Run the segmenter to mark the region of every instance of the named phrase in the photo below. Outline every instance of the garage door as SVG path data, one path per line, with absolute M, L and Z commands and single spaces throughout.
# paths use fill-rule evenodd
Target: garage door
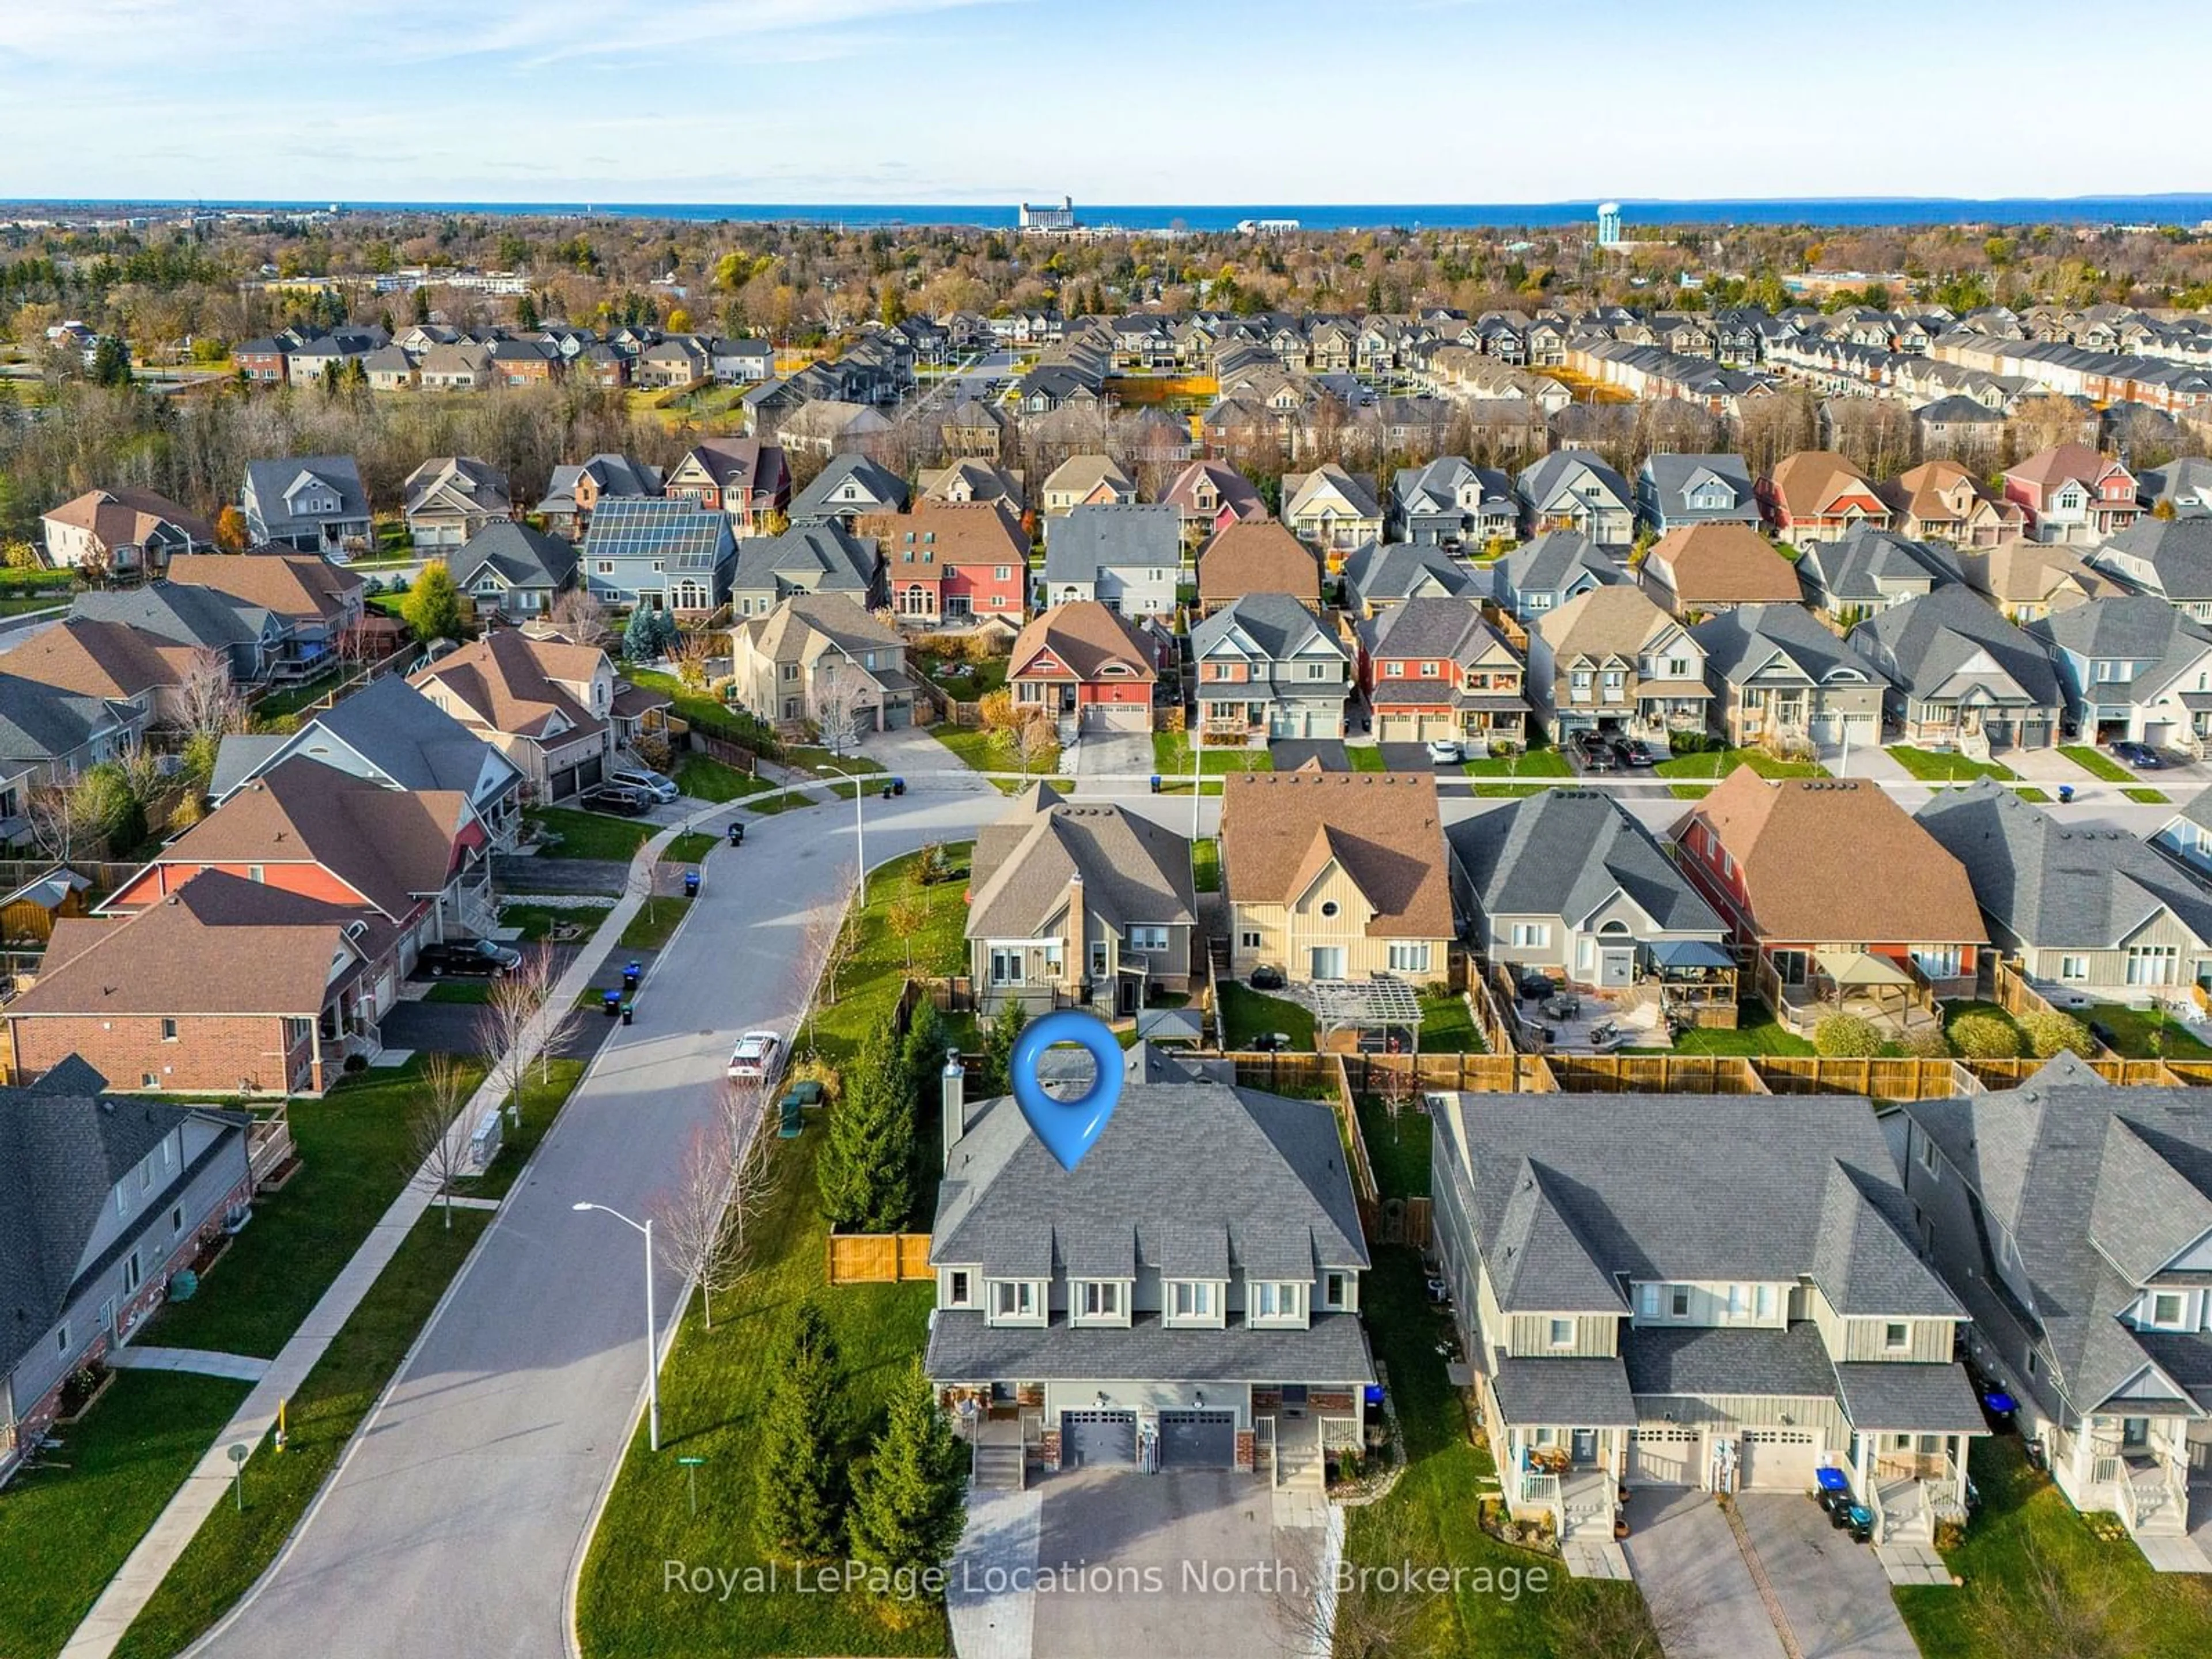
M 1632 1431 L 1626 1478 L 1630 1486 L 1668 1485 L 1684 1486 L 1697 1484 L 1700 1437 L 1698 1431 L 1672 1426 L 1638 1428 Z
M 1123 705 L 1092 703 L 1084 706 L 1080 723 L 1082 730 L 1097 732 L 1143 732 L 1150 729 L 1152 711 L 1149 705 L 1130 704 Z
M 1402 714 L 1389 714 L 1382 717 L 1378 724 L 1377 740 L 1383 742 L 1415 740 L 1417 724 L 1414 717 Z
M 1159 1416 L 1161 1461 L 1163 1467 L 1206 1468 L 1218 1468 L 1234 1467 L 1236 1459 L 1236 1416 L 1232 1411 L 1163 1411 Z
M 1086 1411 L 1065 1411 L 1060 1414 L 1063 1466 L 1073 1468 L 1133 1463 L 1135 1460 L 1136 1419 L 1134 1412 Z
M 1744 1430 L 1740 1437 L 1739 1485 L 1746 1489 L 1789 1490 L 1810 1488 L 1814 1483 L 1814 1471 L 1820 1461 L 1814 1434 L 1809 1431 L 1789 1429 Z

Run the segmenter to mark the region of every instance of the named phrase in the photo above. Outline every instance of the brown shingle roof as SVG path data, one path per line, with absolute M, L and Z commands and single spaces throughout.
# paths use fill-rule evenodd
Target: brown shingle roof
M 362 587 L 364 579 L 312 554 L 259 553 L 246 555 L 196 554 L 173 558 L 167 574 L 172 582 L 210 587 L 295 621 L 334 619 L 340 608 L 340 595 Z
M 549 726 L 556 714 L 568 723 L 555 740 L 568 743 L 604 729 L 605 724 L 552 678 L 589 684 L 604 656 L 595 648 L 532 639 L 512 629 L 500 629 L 455 651 L 410 678 L 410 684 L 422 690 L 441 686 L 483 725 L 500 732 L 534 738 L 547 738 Z
M 180 684 L 195 652 L 127 623 L 70 617 L 41 631 L 0 655 L 0 672 L 91 696 L 127 700 L 151 690 Z
M 391 945 L 393 927 L 368 914 L 210 870 L 192 877 L 175 893 L 125 918 L 58 919 L 36 984 L 8 1006 L 11 1016 L 131 1014 L 190 1015 L 255 1013 L 313 1018 L 325 1006 L 334 961 L 349 948 L 372 960 Z
M 1206 605 L 1225 604 L 1253 592 L 1285 593 L 1317 608 L 1321 596 L 1320 561 L 1284 526 L 1273 519 L 1236 522 L 1225 526 L 1207 541 L 1198 557 L 1200 600 Z
M 980 831 L 971 866 L 972 898 L 965 930 L 969 939 L 1035 937 L 1065 907 L 1072 876 L 1084 877 L 1086 908 L 1115 927 L 1191 925 L 1195 920 L 1188 842 L 1171 830 L 1110 805 L 1071 805 L 1044 784 L 1018 795 L 1001 818 Z
M 1092 680 L 1107 666 L 1119 664 L 1128 670 L 1131 677 L 1148 682 L 1158 678 L 1152 653 L 1137 628 L 1097 600 L 1068 602 L 1043 613 L 1025 625 L 1015 641 L 1010 659 L 1010 678 L 1021 678 L 1025 666 L 1040 650 L 1048 650 L 1081 681 Z
M 1797 603 L 1802 599 L 1795 570 L 1758 532 L 1744 524 L 1710 522 L 1675 529 L 1654 544 L 1646 556 L 1646 568 L 1662 580 L 1680 605 Z
M 1300 772 L 1226 775 L 1220 834 L 1224 876 L 1232 903 L 1288 904 L 1307 889 L 1332 860 L 1340 866 L 1368 900 L 1373 912 L 1364 930 L 1369 937 L 1449 939 L 1455 930 L 1436 783 L 1430 774 Z
M 1840 455 L 1832 452 L 1803 451 L 1787 457 L 1775 465 L 1769 477 L 1774 495 L 1794 518 L 1805 518 L 1822 515 L 1838 496 L 1855 493 L 1876 495 L 1873 483 Z
M 2075 442 L 2050 447 L 2007 469 L 2005 476 L 2045 489 L 2069 479 L 2091 485 L 2118 463 L 2116 459 Z
M 453 868 L 456 842 L 471 817 L 468 798 L 457 791 L 401 791 L 345 774 L 301 756 L 287 761 L 229 795 L 216 811 L 161 851 L 155 863 L 174 866 L 313 863 L 325 868 L 387 917 L 402 918 L 412 910 L 417 896 L 441 891 Z
M 91 490 L 53 508 L 44 516 L 71 526 L 90 530 L 104 547 L 142 544 L 157 522 L 166 522 L 185 532 L 196 544 L 211 545 L 216 538 L 210 524 L 156 492 L 130 487 Z
M 1691 821 L 1707 823 L 1741 871 L 1759 936 L 1777 941 L 1812 943 L 1980 943 L 1987 938 L 1965 868 L 1877 784 L 1862 780 L 1764 779 L 1747 767 L 1735 770 L 1696 808 Z
M 881 554 L 896 578 L 944 573 L 947 567 L 1025 564 L 1030 556 L 1030 540 L 1006 505 L 996 501 L 962 503 L 925 501 L 907 514 L 872 513 L 856 516 L 855 534 L 877 540 Z M 934 556 L 925 562 L 924 553 Z
M 1656 632 L 1671 624 L 1672 618 L 1638 586 L 1616 584 L 1595 588 L 1575 597 L 1554 611 L 1540 614 L 1533 624 L 1559 661 L 1576 656 L 1635 658 Z

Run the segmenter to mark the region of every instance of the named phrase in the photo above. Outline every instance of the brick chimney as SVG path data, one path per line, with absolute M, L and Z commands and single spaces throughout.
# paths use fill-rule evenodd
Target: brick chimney
M 950 1170 L 953 1149 L 964 1134 L 964 1071 L 957 1048 L 948 1048 L 940 1080 L 944 1158 L 945 1167 Z
M 1068 945 L 1063 968 L 1067 990 L 1073 994 L 1079 989 L 1086 969 L 1087 921 L 1084 881 L 1079 871 L 1071 876 L 1068 885 Z

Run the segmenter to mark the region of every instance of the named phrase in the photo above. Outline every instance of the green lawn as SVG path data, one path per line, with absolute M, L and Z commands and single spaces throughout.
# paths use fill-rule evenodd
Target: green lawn
M 1464 997 L 1448 994 L 1437 996 L 1421 995 L 1422 1013 L 1419 1046 L 1421 1053 L 1486 1053 L 1486 1042 Z
M 1659 776 L 1673 779 L 1721 779 L 1741 767 L 1748 767 L 1764 778 L 1828 777 L 1829 772 L 1815 760 L 1784 760 L 1758 748 L 1738 748 L 1679 756 L 1660 763 L 1653 769 Z
M 691 901 L 679 896 L 658 895 L 647 900 L 623 929 L 617 944 L 623 950 L 657 949 L 665 946 L 688 911 Z
M 1221 874 L 1218 842 L 1212 838 L 1202 838 L 1192 844 L 1192 859 L 1194 888 L 1199 892 L 1214 892 L 1221 890 Z
M 1540 749 L 1510 756 L 1492 756 L 1464 762 L 1465 775 L 1477 781 L 1473 793 L 1480 797 L 1511 797 L 1534 794 L 1547 785 L 1496 781 L 1509 779 L 1561 779 L 1573 776 L 1573 768 L 1565 755 L 1556 749 Z
M 526 902 L 503 902 L 499 909 L 501 925 L 520 927 L 522 943 L 545 942 L 556 927 L 565 923 L 579 927 L 586 939 L 605 919 L 614 901 L 610 897 L 605 905 L 592 908 L 534 905 Z
M 1234 773 L 1273 771 L 1273 756 L 1264 748 L 1200 747 L 1197 768 L 1200 776 L 1220 776 Z M 1164 781 L 1178 776 L 1188 781 L 1194 769 L 1188 733 L 1156 732 L 1152 737 L 1154 765 Z
M 824 1002 L 817 1007 L 809 1034 L 813 1045 L 832 1063 L 841 1063 L 856 1052 L 863 1037 L 872 1029 L 889 1021 L 908 966 L 908 939 L 894 933 L 889 915 L 893 905 L 910 897 L 920 901 L 927 912 L 912 939 L 911 966 L 916 976 L 964 973 L 968 959 L 964 937 L 965 907 L 963 899 L 972 843 L 960 842 L 945 845 L 950 878 L 926 886 L 918 882 L 919 854 L 893 860 L 870 874 L 868 903 L 854 922 L 856 944 L 850 963 L 839 976 L 835 1003 L 827 1000 L 831 988 L 824 983 Z
M 564 858 L 628 861 L 657 830 L 656 826 L 637 820 L 566 808 L 536 808 L 530 816 L 544 830 L 560 836 L 559 845 L 541 851 L 543 855 Z
M 759 748 L 771 759 L 780 757 L 781 744 L 745 711 L 727 707 L 711 696 L 686 690 L 675 675 L 626 665 L 618 666 L 618 677 L 639 686 L 664 693 L 672 699 L 675 714 L 697 729 Z
M 1656 1655 L 1656 1645 L 1599 1647 L 1592 1629 L 1601 1620 L 1636 1632 L 1644 1623 L 1640 1596 L 1632 1583 L 1571 1579 L 1557 1559 L 1500 1543 L 1474 1524 L 1480 1500 L 1497 1494 L 1497 1475 L 1491 1453 L 1472 1443 L 1462 1397 L 1449 1385 L 1438 1346 L 1453 1340 L 1449 1316 L 1429 1300 L 1419 1253 L 1385 1245 L 1361 1283 L 1365 1324 L 1401 1425 L 1407 1469 L 1386 1498 L 1346 1511 L 1346 1562 L 1353 1568 L 1464 1568 L 1458 1589 L 1407 1596 L 1348 1590 L 1340 1604 L 1339 1644 L 1348 1630 L 1372 1631 L 1382 1637 L 1364 1652 L 1510 1656 L 1510 1659 L 1575 1659 L 1602 1650 Z M 1508 1571 L 1516 1594 L 1502 1593 Z
M 2135 787 L 2124 789 L 2123 793 L 2129 800 L 2140 804 L 2166 805 L 2170 803 L 2170 798 L 2157 789 L 2143 787 Z
M 1315 1043 L 1315 1021 L 1312 1011 L 1297 1003 L 1252 990 L 1239 983 L 1224 981 L 1219 986 L 1222 1043 L 1224 1051 L 1245 1051 L 1256 1036 L 1278 1031 L 1288 1034 L 1294 1049 L 1311 1052 Z
M 1352 769 L 1356 771 L 1384 772 L 1388 769 L 1376 744 L 1346 745 L 1346 755 Z
M 868 757 L 858 755 L 836 756 L 823 747 L 799 745 L 788 748 L 783 757 L 784 763 L 796 770 L 823 775 L 830 775 L 838 771 L 859 775 L 881 774 L 886 769 L 880 763 Z
M 215 1508 L 116 1650 L 118 1659 L 163 1659 L 181 1650 L 234 1605 L 271 1561 L 338 1461 L 358 1424 L 379 1396 L 491 1215 L 480 1210 L 455 1211 L 425 1213 L 288 1404 L 286 1450 L 277 1455 L 265 1440 L 244 1468 L 245 1511 L 225 1500 Z
M 2166 1018 L 2156 1008 L 2137 1009 L 2114 1004 L 2093 1005 L 2081 1017 L 2106 1027 L 2112 1033 L 2111 1046 L 2116 1053 L 2125 1058 L 2167 1057 L 2189 1060 L 2212 1059 L 2212 1051 L 2184 1026 Z
M 1966 1588 L 1900 1587 L 1892 1593 L 1922 1653 L 1934 1659 L 2016 1659 L 2016 1656 L 2070 1653 L 2124 1656 L 2129 1659 L 2193 1659 L 2212 1650 L 2212 1581 L 2201 1575 L 2156 1573 L 2132 1542 L 2100 1540 L 2047 1476 L 2027 1465 L 2017 1437 L 2003 1437 L 1974 1441 L 1969 1467 L 1984 1502 L 1961 1544 L 1946 1557 Z M 2053 1617 L 2082 1607 L 2108 1608 L 2100 1631 L 2071 1638 Z
M 7 1590 L 0 1598 L 0 1651 L 13 1659 L 46 1659 L 58 1652 L 105 1586 L 249 1392 L 248 1385 L 221 1379 L 155 1371 L 122 1371 L 83 1423 L 52 1431 L 65 1444 L 52 1457 L 69 1465 L 19 1474 L 0 1493 L 0 1557 Z
M 2049 804 L 2054 799 L 2050 793 L 2041 788 L 2033 787 L 2023 787 L 2014 792 L 2021 801 L 2035 804 Z
M 1739 1005 L 1740 1024 L 1736 1029 L 1697 1028 L 1686 1031 L 1677 1040 L 1674 1051 L 1678 1054 L 1755 1056 L 1765 1055 L 1812 1055 L 1814 1051 L 1809 1042 L 1793 1034 L 1774 1019 L 1762 1003 L 1749 1000 Z
M 428 1003 L 458 1005 L 483 1005 L 489 1002 L 492 981 L 488 978 L 469 978 L 465 979 L 441 979 L 432 984 L 422 1000 Z
M 944 669 L 955 665 L 952 659 L 917 651 L 914 657 L 914 666 L 954 702 L 978 702 L 985 695 L 1005 688 L 1010 666 L 1010 657 L 994 656 L 978 663 L 962 658 L 957 664 L 968 669 L 966 672 L 945 674 Z
M 677 767 L 674 780 L 684 795 L 720 805 L 773 788 L 771 783 L 702 755 L 686 755 Z
M 663 861 L 680 865 L 696 865 L 702 862 L 708 853 L 726 842 L 726 836 L 702 831 L 690 831 L 679 835 L 673 838 L 662 855 Z
M 1382 1198 L 1428 1197 L 1431 1194 L 1431 1121 L 1426 1113 L 1404 1106 L 1395 1124 L 1384 1103 L 1379 1097 L 1362 1096 L 1358 1102 L 1358 1116 Z
M 2125 783 L 2132 781 L 2134 774 L 2128 769 L 2089 744 L 2060 744 L 2058 752 L 2097 778 L 2111 782 Z
M 2017 774 L 2001 763 L 1975 761 L 1954 751 L 1936 751 L 1899 744 L 1889 746 L 1886 751 L 1920 781 L 1936 782 L 1967 782 L 1984 776 L 2007 781 L 2017 780 Z
M 928 730 L 963 765 L 977 772 L 1020 771 L 1021 761 L 997 740 L 997 734 L 980 728 L 964 728 L 941 722 Z M 1029 769 L 1037 780 L 1050 777 L 1059 763 L 1060 753 L 1056 746 L 1033 758 Z M 1018 780 L 994 779 L 995 785 L 1003 793 L 1015 793 L 1025 786 Z
M 142 1342 L 269 1357 L 276 1355 L 402 1189 L 408 1175 L 406 1115 L 419 1079 L 420 1057 L 400 1069 L 365 1073 L 345 1079 L 320 1101 L 296 1100 L 289 1108 L 292 1134 L 304 1165 L 279 1192 L 258 1200 L 252 1221 L 215 1266 L 191 1301 L 164 1306 L 141 1334 Z M 469 1061 L 471 1086 L 482 1070 Z

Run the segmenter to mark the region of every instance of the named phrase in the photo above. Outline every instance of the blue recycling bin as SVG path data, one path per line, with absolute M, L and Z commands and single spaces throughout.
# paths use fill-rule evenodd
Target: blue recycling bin
M 2061 784 L 2058 788 L 2057 793 L 2059 801 L 2063 804 L 2071 803 L 2075 795 L 2075 787 L 2069 784 Z
M 641 980 L 641 965 L 635 958 L 626 964 L 623 971 L 623 988 L 626 991 L 633 993 L 636 990 Z
M 623 994 L 619 990 L 609 988 L 603 993 L 603 1012 L 609 1018 L 616 1018 L 620 1015 L 623 1005 Z
M 1827 1465 L 1816 1470 L 1816 1484 L 1823 1493 L 1842 1492 L 1849 1490 L 1848 1477 L 1843 1469 Z
M 684 877 L 684 895 L 688 897 L 696 897 L 700 890 L 700 873 L 696 871 L 687 871 Z

